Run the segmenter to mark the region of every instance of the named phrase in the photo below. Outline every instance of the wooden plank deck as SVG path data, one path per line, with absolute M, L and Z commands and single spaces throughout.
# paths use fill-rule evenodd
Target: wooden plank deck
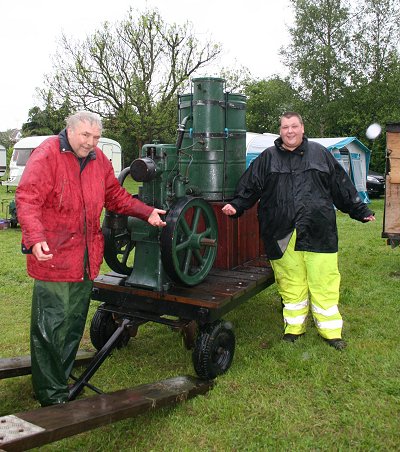
M 31 449 L 37 447 L 105 425 L 161 407 L 172 406 L 200 394 L 205 394 L 213 385 L 213 381 L 208 381 L 189 376 L 180 376 L 157 382 L 143 385 L 133 388 L 73 401 L 65 404 L 41 408 L 8 416 L 0 417 L 0 449 L 6 451 L 18 451 Z
M 94 288 L 101 290 L 111 290 L 117 293 L 124 294 L 131 298 L 140 299 L 147 299 L 164 301 L 168 301 L 211 309 L 220 309 L 233 300 L 246 296 L 246 294 L 263 290 L 274 282 L 274 278 L 272 269 L 265 259 L 256 259 L 246 264 L 232 270 L 216 269 L 212 269 L 204 281 L 197 285 L 192 287 L 180 285 L 176 285 L 166 292 L 160 292 L 134 287 L 124 285 L 125 277 L 114 273 L 102 275 L 97 278 L 94 283 Z M 96 294 L 92 298 L 96 299 Z

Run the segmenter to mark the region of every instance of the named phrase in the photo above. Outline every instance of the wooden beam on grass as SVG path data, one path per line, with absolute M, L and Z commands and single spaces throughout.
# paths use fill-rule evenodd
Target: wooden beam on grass
M 0 379 L 10 378 L 20 376 L 27 375 L 31 374 L 31 359 L 30 354 L 26 356 L 15 357 L 9 358 L 4 358 L 0 359 Z M 96 352 L 90 351 L 79 350 L 77 354 L 75 362 L 73 367 L 83 366 L 87 365 L 93 358 Z
M 0 449 L 6 451 L 18 451 L 31 449 L 105 425 L 124 419 L 135 416 L 154 409 L 174 405 L 200 394 L 205 394 L 213 385 L 213 381 L 208 381 L 189 376 L 178 376 L 169 379 L 118 391 L 113 393 L 99 395 L 62 404 L 37 409 L 8 416 L 0 417 Z

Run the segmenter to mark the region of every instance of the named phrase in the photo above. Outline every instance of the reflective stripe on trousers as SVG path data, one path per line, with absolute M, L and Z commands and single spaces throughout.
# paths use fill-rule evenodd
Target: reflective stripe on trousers
M 342 328 L 342 318 L 338 309 L 340 278 L 337 261 L 337 253 L 317 253 L 294 250 L 296 238 L 296 232 L 294 231 L 287 248 L 282 258 L 277 260 L 271 260 L 278 289 L 284 304 L 283 314 L 285 327 L 285 333 L 296 334 L 304 334 L 306 327 L 306 320 L 309 309 L 309 294 L 311 301 L 311 309 L 315 324 L 321 336 L 328 339 L 341 338 Z

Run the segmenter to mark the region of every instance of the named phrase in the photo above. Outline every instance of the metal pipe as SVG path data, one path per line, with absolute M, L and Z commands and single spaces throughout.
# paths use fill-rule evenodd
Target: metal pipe
M 190 114 L 183 119 L 182 123 L 178 125 L 178 130 L 177 128 L 178 135 L 176 144 L 177 152 L 178 154 L 182 145 L 183 139 L 187 121 L 193 117 Z

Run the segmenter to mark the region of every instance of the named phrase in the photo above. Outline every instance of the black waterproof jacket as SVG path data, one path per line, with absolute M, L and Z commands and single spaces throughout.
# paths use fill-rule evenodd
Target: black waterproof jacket
M 258 212 L 261 236 L 264 242 L 266 254 L 269 259 L 280 259 L 286 248 L 288 239 L 295 228 L 297 236 L 295 250 L 328 253 L 338 252 L 338 239 L 335 207 L 359 221 L 373 214 L 359 196 L 347 173 L 337 161 L 323 146 L 304 137 L 302 144 L 292 152 L 283 149 L 281 137 L 275 140 L 275 145 L 264 150 L 251 164 L 241 178 L 237 186 L 234 198 L 230 203 L 237 210 L 236 217 L 259 201 Z

